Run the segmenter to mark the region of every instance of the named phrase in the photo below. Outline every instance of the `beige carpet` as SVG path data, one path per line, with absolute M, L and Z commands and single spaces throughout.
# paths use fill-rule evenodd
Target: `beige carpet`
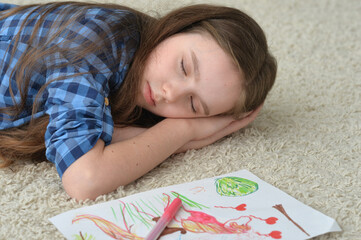
M 245 10 L 261 24 L 267 33 L 270 45 L 279 63 L 279 70 L 276 83 L 258 119 L 249 127 L 203 149 L 173 156 L 141 179 L 108 195 L 99 197 L 96 201 L 89 201 L 78 203 L 68 197 L 64 191 L 55 169 L 51 163 L 36 163 L 28 161 L 0 171 L 0 239 L 64 239 L 47 218 L 68 210 L 125 196 L 154 188 L 196 180 L 242 169 L 247 169 L 259 177 L 308 205 L 335 219 L 343 229 L 343 233 L 334 233 L 322 236 L 316 239 L 361 239 L 361 68 L 361 0 L 338 1 L 314 0 L 291 1 L 275 0 L 239 0 L 205 1 L 186 0 L 180 1 L 128 0 L 119 2 L 150 12 L 164 12 L 181 5 L 201 2 L 220 3 Z M 14 0 L 16 4 L 34 3 L 30 0 Z

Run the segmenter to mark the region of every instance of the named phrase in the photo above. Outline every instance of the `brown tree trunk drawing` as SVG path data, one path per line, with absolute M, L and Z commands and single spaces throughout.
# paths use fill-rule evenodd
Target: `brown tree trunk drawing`
M 272 207 L 276 209 L 279 211 L 289 220 L 297 227 L 308 236 L 310 236 L 306 231 L 291 218 L 286 212 L 282 205 L 283 204 L 279 204 Z

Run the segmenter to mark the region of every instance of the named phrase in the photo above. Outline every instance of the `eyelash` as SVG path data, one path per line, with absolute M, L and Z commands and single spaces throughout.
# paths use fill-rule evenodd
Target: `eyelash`
M 190 96 L 191 108 L 194 113 L 196 113 L 196 110 L 193 103 L 193 98 L 194 97 Z M 185 75 L 186 77 L 187 75 L 187 73 L 184 66 L 184 61 L 182 58 L 181 64 L 181 68 L 183 72 Z
M 183 59 L 182 58 L 181 64 L 181 68 L 184 74 L 187 76 L 187 72 L 186 72 Z

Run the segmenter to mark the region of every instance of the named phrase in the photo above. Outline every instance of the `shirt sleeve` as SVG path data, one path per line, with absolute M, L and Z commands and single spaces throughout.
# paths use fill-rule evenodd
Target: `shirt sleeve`
M 89 53 L 85 58 L 78 60 L 75 65 L 69 62 L 66 54 L 59 54 L 55 56 L 50 56 L 47 62 L 51 62 L 46 74 L 49 84 L 46 89 L 47 99 L 44 107 L 46 112 L 49 116 L 49 123 L 45 134 L 46 156 L 48 160 L 54 163 L 61 178 L 67 168 L 79 158 L 92 149 L 98 140 L 102 139 L 106 145 L 110 144 L 113 132 L 113 122 L 110 107 L 105 99 L 109 96 L 109 82 L 114 74 L 113 64 L 116 60 L 115 47 L 121 47 L 119 42 L 108 44 L 108 46 L 114 46 L 99 53 Z M 84 36 L 85 41 L 96 41 L 101 31 L 104 31 L 110 27 L 96 16 L 91 15 L 100 13 L 89 12 L 86 19 L 82 19 L 78 22 L 72 24 L 71 29 L 67 29 L 73 36 L 75 31 L 82 36 L 77 37 L 77 43 L 82 44 L 81 40 Z
M 110 112 L 109 106 L 105 106 L 104 97 L 98 90 L 93 87 L 89 87 L 87 76 L 82 76 L 73 78 L 69 80 L 60 81 L 56 81 L 50 85 L 47 91 L 49 95 L 46 105 L 46 111 L 49 116 L 49 122 L 45 136 L 46 152 L 47 159 L 54 163 L 60 176 L 62 176 L 65 171 L 72 163 L 91 149 L 100 137 L 108 145 L 111 140 L 113 129 L 113 123 L 111 118 L 107 112 Z

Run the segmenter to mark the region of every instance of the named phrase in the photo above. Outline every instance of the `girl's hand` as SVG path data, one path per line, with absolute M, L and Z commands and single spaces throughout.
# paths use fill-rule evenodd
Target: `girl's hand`
M 177 153 L 185 151 L 191 149 L 198 149 L 213 143 L 218 140 L 230 134 L 243 128 L 255 120 L 263 105 L 263 104 L 253 111 L 246 114 L 243 118 L 239 120 L 235 120 L 232 118 L 227 116 L 223 117 L 213 117 L 201 119 L 192 119 L 195 120 L 201 120 L 196 123 L 195 130 L 195 134 L 199 134 L 194 139 L 186 144 L 176 151 Z
M 187 121 L 190 126 L 190 131 L 192 131 L 194 135 L 193 140 L 189 142 L 176 151 L 177 153 L 185 151 L 191 149 L 198 149 L 213 143 L 218 140 L 246 126 L 252 122 L 256 118 L 262 107 L 262 105 L 253 111 L 245 114 L 245 115 L 242 119 L 238 120 L 233 119 L 231 116 L 221 116 L 202 118 L 186 119 L 182 119 Z M 129 126 L 120 128 L 115 126 L 113 136 L 112 143 L 123 141 L 134 137 L 149 129 Z

